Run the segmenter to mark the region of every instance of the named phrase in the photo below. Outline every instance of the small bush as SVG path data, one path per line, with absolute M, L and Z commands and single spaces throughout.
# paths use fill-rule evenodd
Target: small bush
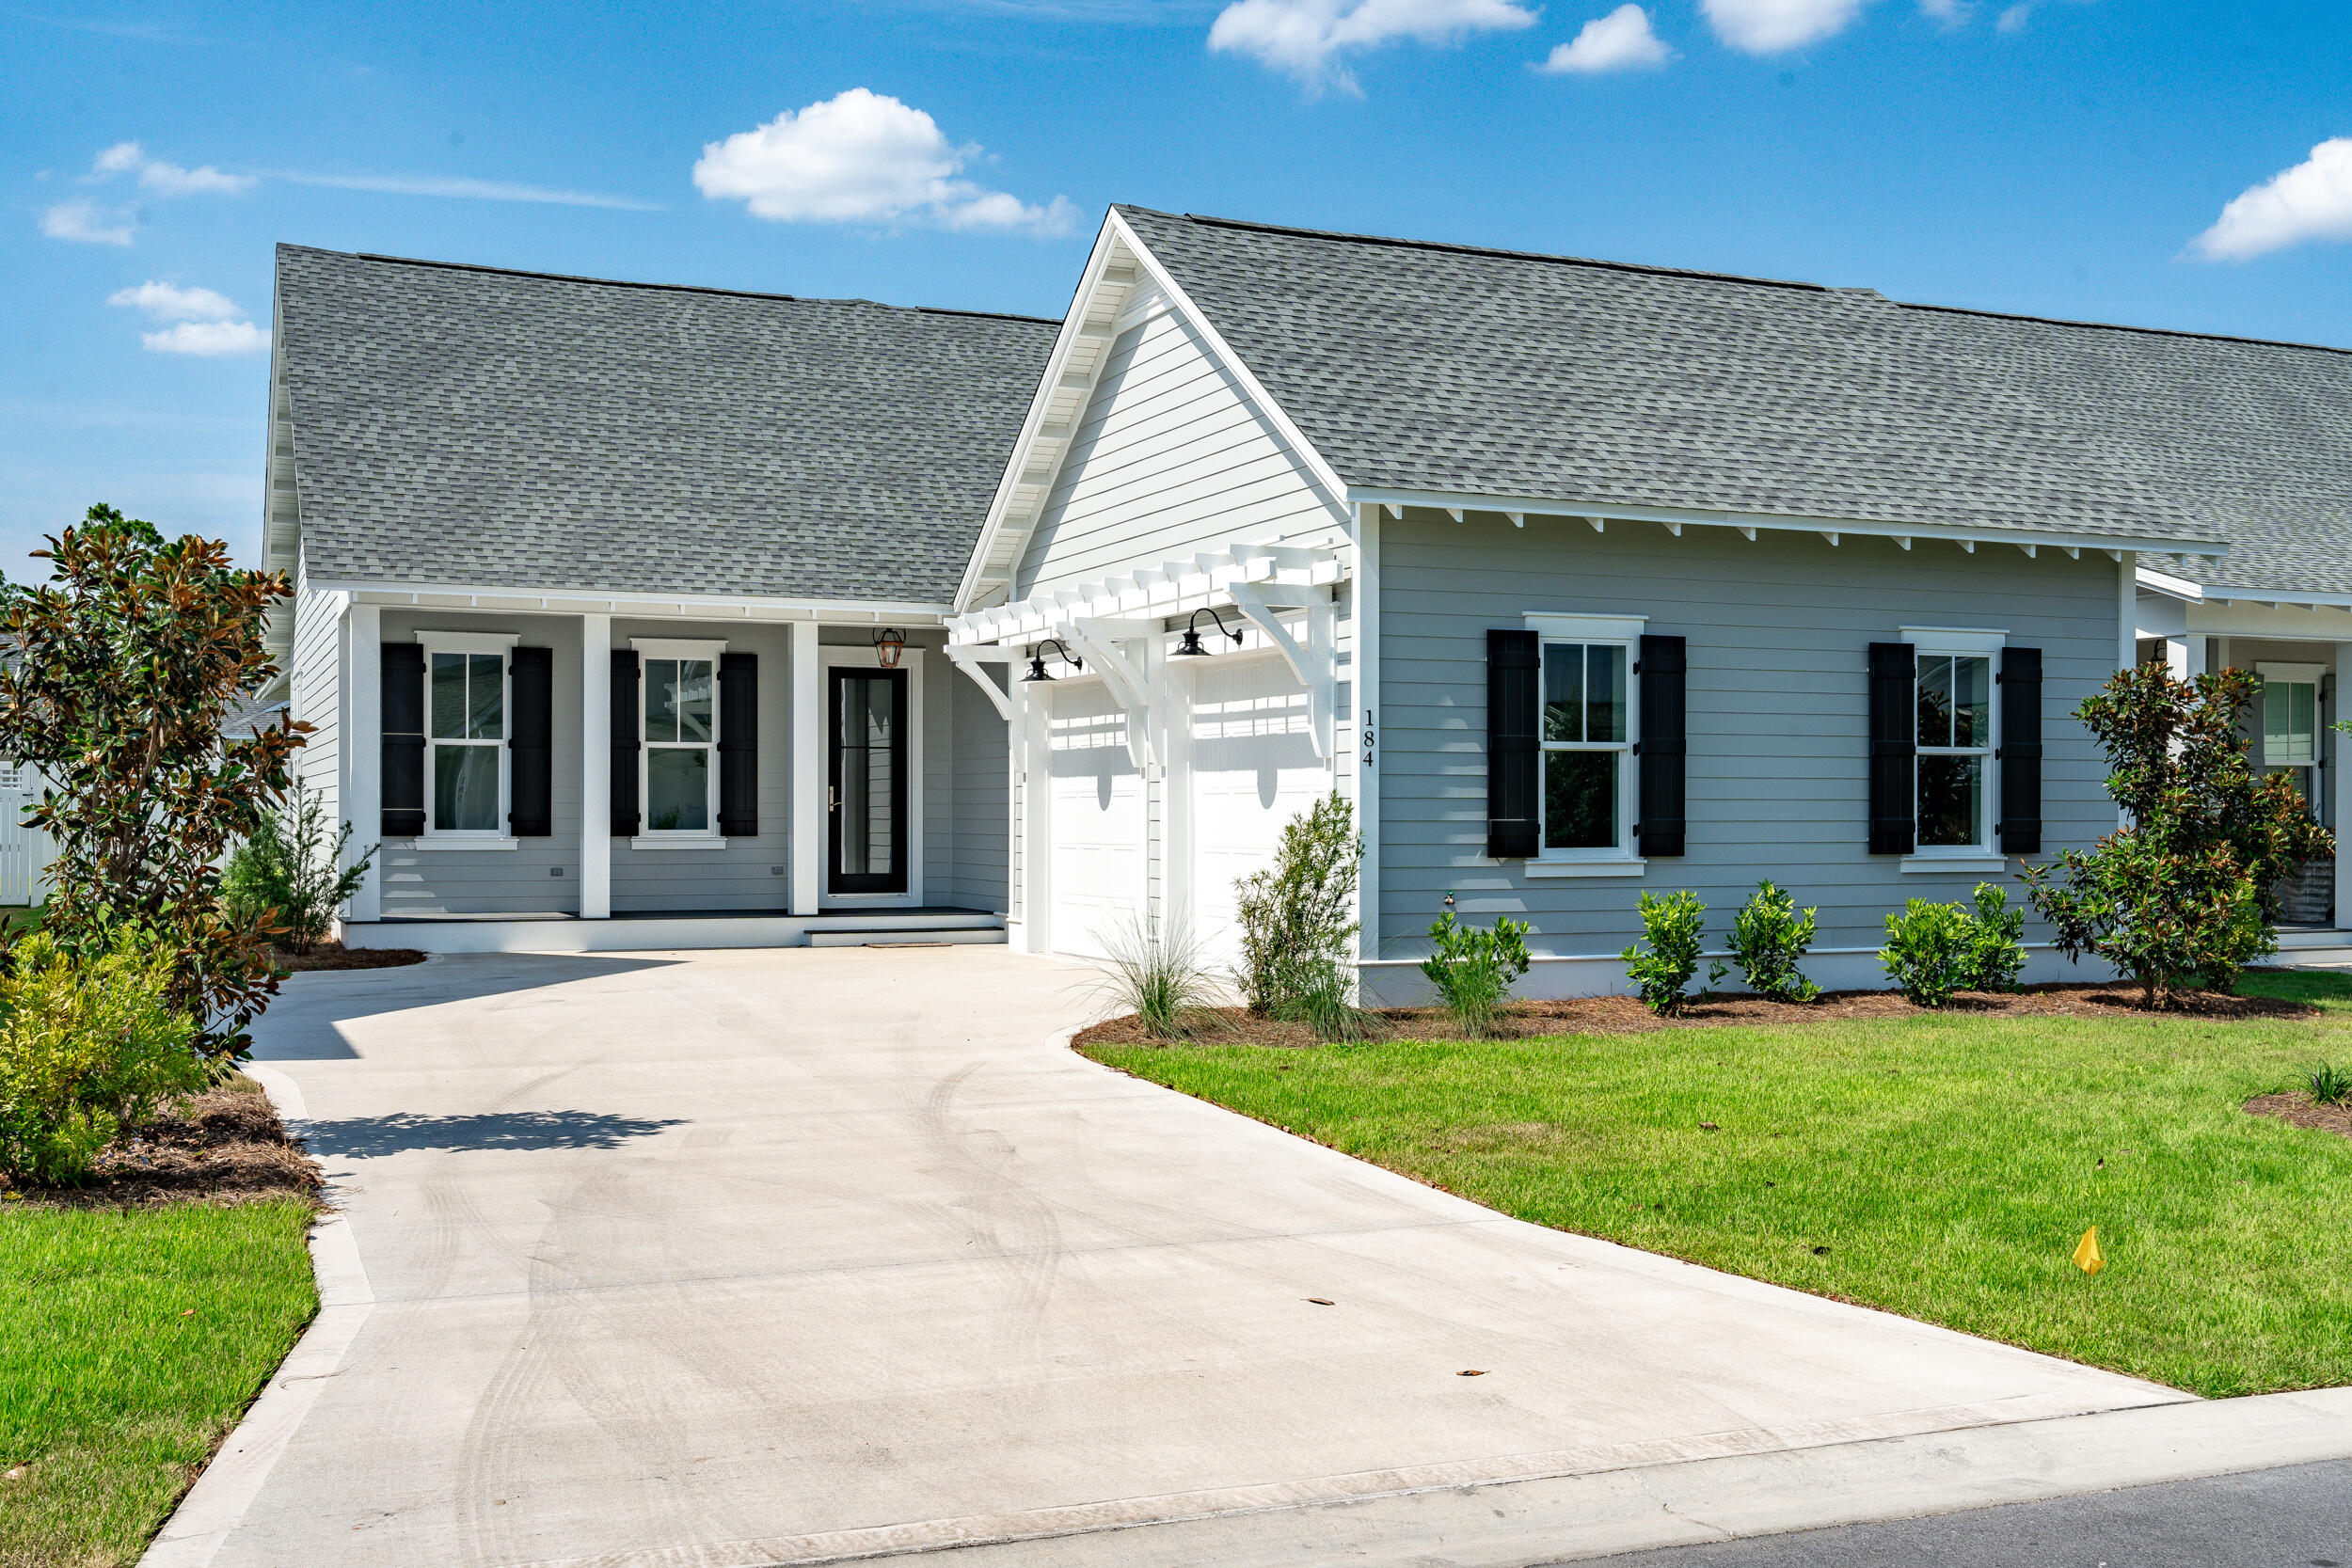
M 1523 939 L 1530 927 L 1503 916 L 1491 930 L 1462 926 L 1448 909 L 1428 930 L 1436 951 L 1421 966 L 1464 1034 L 1476 1037 L 1491 1033 L 1496 1012 L 1514 982 L 1530 971 L 1532 961 Z
M 1294 1011 L 1303 997 L 1346 993 L 1350 980 L 1349 947 L 1359 927 L 1351 917 L 1359 878 L 1362 841 L 1354 829 L 1352 805 L 1336 791 L 1286 825 L 1273 864 L 1235 883 L 1243 960 L 1233 978 L 1250 1013 L 1269 1017 Z
M 232 916 L 248 928 L 276 938 L 281 945 L 298 954 L 309 954 L 330 931 L 337 910 L 357 891 L 378 847 L 371 848 L 347 869 L 339 865 L 354 829 L 346 820 L 330 839 L 324 794 L 297 779 L 278 811 L 262 816 L 253 832 L 231 852 L 221 877 L 221 895 Z
M 2309 1075 L 2307 1082 L 2312 1103 L 2320 1105 L 2338 1105 L 2352 1104 L 2352 1071 L 2321 1062 Z
M 1134 1014 L 1149 1037 L 1158 1039 L 1181 1039 L 1190 1036 L 1195 1015 L 1216 1004 L 1215 984 L 1188 930 L 1179 922 L 1158 932 L 1139 916 L 1131 915 L 1105 935 L 1102 990 L 1111 1005 Z
M 1799 916 L 1790 895 L 1766 879 L 1735 918 L 1730 943 L 1734 959 L 1754 993 L 1779 1002 L 1808 1002 L 1819 996 L 1819 988 L 1798 970 L 1816 934 L 1818 909 L 1808 908 Z
M 1701 933 L 1706 906 L 1693 892 L 1682 891 L 1663 898 L 1645 892 L 1640 897 L 1640 913 L 1651 952 L 1642 955 L 1637 942 L 1620 954 L 1640 997 L 1652 1011 L 1663 1015 L 1677 1012 L 1687 999 L 1685 990 L 1696 970 L 1701 949 Z
M 0 1171 L 18 1181 L 69 1183 L 86 1175 L 95 1156 L 126 1130 L 137 1127 L 165 1103 L 203 1088 L 208 1069 L 195 1049 L 196 1024 L 168 1006 L 176 957 L 166 938 L 128 923 L 112 927 L 100 950 L 78 958 L 66 954 L 49 934 L 36 931 L 14 945 L 0 988 Z
M 1886 972 L 1908 1001 L 1921 1007 L 1939 1008 L 1970 982 L 1975 936 L 1974 921 L 1959 905 L 1909 899 L 1904 911 L 1885 916 L 1888 944 L 1879 952 Z
M 2021 941 L 2026 912 L 2023 908 L 2010 908 L 2005 891 L 1991 883 L 1979 883 L 1974 891 L 1974 912 L 1970 919 L 1971 933 L 1967 988 L 1989 992 L 2015 990 L 2028 957 Z

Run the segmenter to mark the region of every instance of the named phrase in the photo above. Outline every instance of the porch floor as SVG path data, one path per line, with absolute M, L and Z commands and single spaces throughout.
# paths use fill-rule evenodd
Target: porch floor
M 1005 917 L 995 912 L 941 906 L 829 909 L 816 914 L 792 914 L 780 911 L 675 911 L 623 912 L 602 919 L 584 919 L 575 912 L 541 911 L 389 915 L 374 922 L 346 922 L 340 934 L 348 947 L 417 948 L 430 953 L 595 952 L 929 943 L 1001 943 L 1006 941 Z

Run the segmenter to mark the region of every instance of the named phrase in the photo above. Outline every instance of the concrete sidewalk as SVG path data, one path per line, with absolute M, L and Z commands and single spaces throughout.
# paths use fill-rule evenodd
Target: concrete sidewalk
M 990 948 L 449 958 L 414 970 L 297 975 L 262 1029 L 258 1056 L 302 1109 L 342 1206 L 333 1307 L 150 1554 L 173 1568 L 452 1564 L 755 1565 L 972 1546 L 1003 1562 L 1380 1560 L 1380 1511 L 1454 1509 L 1406 1561 L 1532 1561 L 1497 1521 L 1534 1493 L 1701 1465 L 1785 1465 L 1791 1509 L 1856 1481 L 1804 1467 L 1906 1442 L 1944 1452 L 1967 1435 L 2110 1410 L 2207 1409 L 2176 1391 L 1508 1219 L 1228 1113 L 1092 1066 L 1058 1043 L 1089 1008 L 1086 971 Z M 1339 1521 L 1311 1557 L 1250 1555 L 1248 1543 L 1286 1552 L 1309 1520 Z M 1221 1543 L 1206 1555 L 1147 1557 L 1188 1531 L 1204 1528 Z M 1663 1543 L 1635 1532 L 1595 1550 Z

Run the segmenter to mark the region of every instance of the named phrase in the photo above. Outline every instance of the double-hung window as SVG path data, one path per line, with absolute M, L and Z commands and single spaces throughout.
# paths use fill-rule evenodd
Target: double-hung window
M 1629 686 L 1630 642 L 1546 639 L 1542 644 L 1542 853 L 1545 858 L 1589 859 L 1630 855 L 1631 725 Z
M 2260 704 L 2261 724 L 2260 765 L 2265 772 L 2288 772 L 2308 809 L 2317 800 L 2316 772 L 2320 765 L 2320 665 L 2263 663 L 2254 667 L 2262 681 Z
M 421 635 L 426 658 L 427 825 L 428 835 L 499 837 L 506 835 L 507 732 L 506 649 L 515 640 L 507 636 L 475 637 L 452 634 L 442 640 Z
M 644 658 L 644 788 L 645 832 L 650 836 L 716 836 L 717 787 L 716 659 L 723 644 L 645 641 L 636 643 Z
M 1990 852 L 1993 740 L 1992 658 L 1988 653 L 1946 652 L 1922 644 L 1915 654 L 1916 752 L 1916 840 L 1921 852 L 1966 850 Z

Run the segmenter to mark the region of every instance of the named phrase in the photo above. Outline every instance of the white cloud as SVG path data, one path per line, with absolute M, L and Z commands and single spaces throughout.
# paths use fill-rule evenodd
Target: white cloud
M 293 171 L 272 171 L 272 177 L 292 183 L 321 187 L 419 196 L 558 204 L 630 211 L 660 211 L 660 205 L 615 196 L 463 177 L 316 174 Z
M 106 300 L 110 306 L 141 309 L 159 321 L 215 321 L 230 319 L 243 314 L 236 306 L 217 292 L 199 287 L 184 289 L 166 283 L 151 280 L 141 285 L 118 291 Z
M 1472 32 L 1518 30 L 1534 24 L 1537 13 L 1509 0 L 1236 0 L 1216 16 L 1208 40 L 1211 50 L 1244 54 L 1300 78 L 1312 90 L 1333 84 L 1346 91 L 1358 90 L 1352 74 L 1335 60 L 1345 51 L 1372 48 L 1402 38 L 1437 45 Z
M 1656 37 L 1646 11 L 1629 0 L 1610 14 L 1588 21 L 1572 40 L 1559 44 L 1537 69 L 1548 73 L 1593 73 L 1661 65 L 1672 58 L 1672 52 Z
M 1919 0 L 1922 14 L 1956 26 L 1967 21 L 1973 13 L 1974 7 L 1970 0 Z
M 103 211 L 88 200 L 73 200 L 51 206 L 43 213 L 41 226 L 44 236 L 72 241 L 131 245 L 136 224 L 130 211 Z
M 1996 19 L 1996 30 L 2005 34 L 2013 34 L 2022 30 L 2031 16 L 2033 8 L 2030 0 L 2020 0 L 2003 10 Z
M 2242 261 L 2311 239 L 2352 239 L 2352 137 L 2338 137 L 2319 143 L 2305 161 L 2240 194 L 2225 206 L 2214 226 L 2192 241 L 2192 248 L 2208 259 Z
M 247 321 L 210 322 L 183 322 L 161 331 L 141 333 L 141 341 L 148 351 L 205 356 L 236 356 L 266 352 L 270 346 L 270 332 Z
M 952 147 L 930 116 L 894 98 L 858 87 L 706 146 L 692 171 L 693 182 L 707 198 L 742 199 L 754 215 L 776 221 L 852 222 L 920 221 L 958 230 L 1027 230 L 1043 233 L 1065 232 L 1075 218 L 1074 209 L 1059 197 L 1041 208 L 961 177 L 967 165 L 981 156 L 978 147 Z
M 93 177 L 103 178 L 124 173 L 135 173 L 140 187 L 167 197 L 204 194 L 241 195 L 258 183 L 254 177 L 226 174 L 210 165 L 191 169 L 146 156 L 139 142 L 121 142 L 101 151 L 93 163 Z
M 120 289 L 107 298 L 108 306 L 140 309 L 158 322 L 173 324 L 140 336 L 148 351 L 207 356 L 242 355 L 267 351 L 270 332 L 241 317 L 242 311 L 225 296 L 213 290 L 199 287 L 185 288 L 150 279 L 137 287 Z
M 1779 53 L 1833 36 L 1850 25 L 1867 0 L 1703 0 L 1701 8 L 1722 40 L 1735 48 L 1756 55 Z

